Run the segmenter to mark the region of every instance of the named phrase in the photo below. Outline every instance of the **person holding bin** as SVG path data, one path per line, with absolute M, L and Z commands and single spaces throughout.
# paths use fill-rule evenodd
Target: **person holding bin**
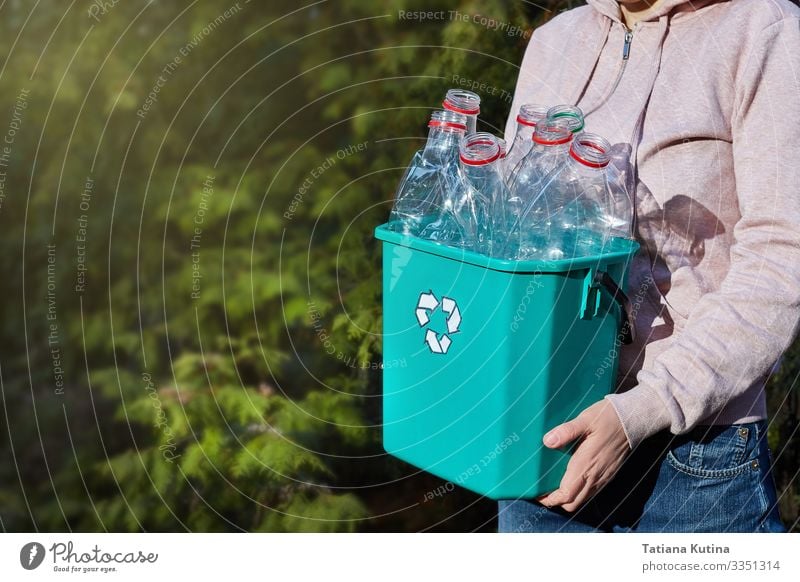
M 606 136 L 612 143 L 630 143 L 635 182 L 636 232 L 641 248 L 630 269 L 628 295 L 634 301 L 636 341 L 621 348 L 617 390 L 544 435 L 542 447 L 574 450 L 558 488 L 534 500 L 510 499 L 499 502 L 499 531 L 782 532 L 767 440 L 765 381 L 795 336 L 800 318 L 800 166 L 800 9 L 787 0 L 588 0 L 588 5 L 561 13 L 534 32 L 521 67 L 505 138 L 513 138 L 517 110 L 525 103 L 571 103 L 584 110 L 587 130 Z

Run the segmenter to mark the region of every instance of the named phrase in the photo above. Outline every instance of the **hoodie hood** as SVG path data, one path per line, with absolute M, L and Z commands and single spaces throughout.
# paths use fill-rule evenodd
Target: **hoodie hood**
M 662 16 L 668 15 L 674 11 L 676 13 L 691 12 L 703 6 L 712 2 L 714 0 L 663 0 L 663 2 L 650 14 L 642 21 L 653 21 L 657 20 Z M 594 8 L 597 12 L 610 18 L 615 21 L 621 21 L 621 12 L 618 0 L 587 0 L 587 3 Z

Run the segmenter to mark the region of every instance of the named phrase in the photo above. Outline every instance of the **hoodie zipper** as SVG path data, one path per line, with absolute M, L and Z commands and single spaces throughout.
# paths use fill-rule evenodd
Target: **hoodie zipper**
M 624 39 L 623 50 L 623 61 L 627 62 L 630 52 L 630 48 L 633 38 L 633 31 L 626 28 L 626 31 Z

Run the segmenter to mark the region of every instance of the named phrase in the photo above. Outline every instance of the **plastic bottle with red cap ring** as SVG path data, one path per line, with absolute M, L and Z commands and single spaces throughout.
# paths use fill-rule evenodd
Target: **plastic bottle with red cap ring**
M 467 127 L 466 134 L 469 135 L 477 131 L 477 118 L 480 113 L 480 107 L 481 99 L 479 95 L 471 91 L 460 89 L 449 89 L 446 94 L 442 105 L 444 109 L 463 114 L 467 117 Z
M 503 193 L 503 182 L 500 170 L 501 148 L 498 138 L 488 133 L 475 133 L 462 139 L 459 150 L 459 168 L 457 179 L 447 191 L 442 215 L 435 223 L 430 224 L 423 233 L 423 237 L 484 254 L 490 255 L 493 237 L 492 226 L 494 217 L 502 213 Z
M 505 205 L 509 196 L 503 176 L 503 162 L 505 154 L 505 141 L 491 134 L 479 132 L 465 137 L 462 141 L 460 149 L 460 158 L 461 172 L 468 185 L 483 198 L 488 213 L 483 219 L 485 224 L 479 226 L 477 233 L 477 251 L 491 256 L 495 256 L 507 234 L 507 226 L 508 220 Z
M 438 110 L 432 113 L 428 124 L 429 134 L 425 146 L 414 155 L 401 180 L 395 195 L 395 202 L 390 218 L 390 226 L 396 231 L 411 235 L 420 236 L 428 224 L 436 220 L 442 211 L 446 191 L 457 181 L 459 143 L 466 130 L 466 117 L 462 114 L 452 111 Z
M 521 243 L 517 258 L 561 259 L 597 255 L 607 251 L 607 247 L 622 230 L 614 231 L 613 224 L 632 221 L 632 208 L 616 208 L 612 202 L 614 196 L 608 187 L 609 142 L 599 135 L 588 133 L 579 133 L 572 140 L 565 163 L 549 174 L 541 184 L 538 192 L 528 204 L 520 217 L 518 230 Z
M 516 258 L 521 244 L 519 224 L 516 224 L 528 204 L 538 195 L 547 176 L 556 171 L 566 162 L 573 135 L 566 120 L 541 120 L 531 136 L 532 147 L 526 156 L 519 162 L 509 185 L 506 206 L 508 225 L 506 230 L 509 234 L 504 251 L 505 258 Z
M 504 164 L 504 172 L 510 186 L 510 177 L 514 169 L 527 154 L 531 148 L 534 129 L 539 121 L 545 119 L 548 111 L 548 107 L 532 104 L 524 104 L 520 106 L 516 121 L 517 121 L 517 127 L 513 142 L 506 156 Z

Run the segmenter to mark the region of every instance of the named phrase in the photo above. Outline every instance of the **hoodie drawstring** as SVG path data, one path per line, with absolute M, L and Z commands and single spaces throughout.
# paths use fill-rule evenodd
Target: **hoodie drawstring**
M 648 84 L 648 90 L 639 109 L 634 128 L 630 140 L 632 148 L 631 162 L 634 170 L 634 178 L 638 181 L 637 171 L 638 163 L 637 154 L 642 135 L 642 130 L 647 109 L 661 66 L 664 42 L 669 28 L 669 19 L 668 15 L 664 15 L 659 18 L 659 38 L 656 52 L 656 56 L 651 66 L 650 77 Z
M 596 67 L 599 62 L 603 50 L 608 41 L 612 22 L 608 17 L 602 17 L 603 26 L 598 37 L 598 41 L 595 52 L 594 58 L 589 61 L 590 67 L 582 77 L 585 81 L 578 84 L 573 98 L 568 102 L 577 106 L 587 89 Z

